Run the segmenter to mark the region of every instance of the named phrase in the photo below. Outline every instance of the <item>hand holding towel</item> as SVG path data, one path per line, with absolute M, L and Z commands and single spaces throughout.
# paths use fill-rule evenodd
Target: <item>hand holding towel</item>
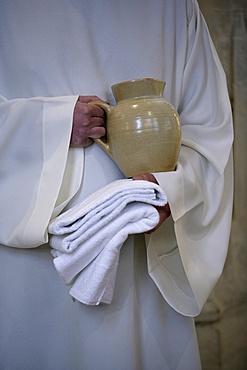
M 160 206 L 167 204 L 166 196 L 158 185 L 149 181 L 124 179 L 113 182 L 91 195 L 81 203 L 62 214 L 52 221 L 49 226 L 50 240 L 55 267 L 66 285 L 73 285 L 69 293 L 80 302 L 87 304 L 111 303 L 113 295 L 120 250 L 128 235 L 145 232 L 156 226 L 159 221 L 159 215 L 153 205 Z

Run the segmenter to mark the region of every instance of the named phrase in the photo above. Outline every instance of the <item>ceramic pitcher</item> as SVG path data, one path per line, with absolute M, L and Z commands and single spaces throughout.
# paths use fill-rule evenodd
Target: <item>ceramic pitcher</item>
M 90 103 L 100 107 L 106 112 L 106 128 L 107 132 L 106 139 L 95 139 L 95 141 L 112 159 L 126 177 L 130 177 L 144 173 L 160 172 L 171 171 L 175 169 L 180 149 L 181 138 L 179 117 L 172 105 L 163 98 L 163 93 L 166 82 L 149 78 L 140 79 L 121 82 L 111 87 L 117 104 L 113 106 L 100 102 L 94 102 Z

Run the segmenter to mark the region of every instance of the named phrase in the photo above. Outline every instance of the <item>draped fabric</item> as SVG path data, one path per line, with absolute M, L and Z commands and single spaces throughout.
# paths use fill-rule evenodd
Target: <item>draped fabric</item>
M 193 321 L 190 317 L 198 314 L 222 272 L 227 250 L 231 222 L 232 188 L 231 148 L 233 137 L 230 107 L 224 73 L 196 1 L 184 0 L 167 1 L 159 0 L 129 1 L 103 1 L 60 0 L 36 2 L 14 0 L 0 4 L 0 159 L 0 265 L 0 304 L 4 327 L 0 332 L 1 350 L 0 364 L 3 368 L 16 369 L 19 360 L 27 368 L 34 368 L 35 358 L 39 358 L 40 369 L 59 368 L 97 369 L 104 364 L 106 369 L 151 369 L 189 369 L 200 369 Z M 69 148 L 73 111 L 78 95 L 96 95 L 114 105 L 114 100 L 110 87 L 113 83 L 143 77 L 151 77 L 167 81 L 164 96 L 179 111 L 182 127 L 182 145 L 176 171 L 155 174 L 169 201 L 172 215 L 152 236 L 146 236 L 147 258 L 143 238 L 130 237 L 121 253 L 115 300 L 112 305 L 92 308 L 70 301 L 67 289 L 57 277 L 48 246 L 40 246 L 48 241 L 47 228 L 50 220 L 104 185 L 123 176 L 109 157 L 95 144 L 86 150 Z

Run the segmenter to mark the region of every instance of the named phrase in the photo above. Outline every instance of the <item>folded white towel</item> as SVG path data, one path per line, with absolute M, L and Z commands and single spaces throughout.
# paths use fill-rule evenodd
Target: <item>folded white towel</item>
M 141 180 L 133 181 L 129 179 L 115 181 L 89 196 L 86 200 L 57 217 L 49 224 L 50 242 L 54 259 L 54 264 L 59 274 L 66 285 L 73 285 L 69 293 L 80 302 L 87 304 L 111 303 L 113 295 L 120 250 L 128 235 L 145 232 L 155 227 L 159 220 L 159 215 L 157 211 L 152 205 L 162 206 L 167 203 L 166 195 L 157 184 Z

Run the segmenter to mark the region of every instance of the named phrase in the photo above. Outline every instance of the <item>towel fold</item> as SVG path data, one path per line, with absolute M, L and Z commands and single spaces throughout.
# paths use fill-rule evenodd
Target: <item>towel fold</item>
M 55 268 L 66 285 L 71 285 L 70 294 L 79 301 L 86 304 L 95 305 L 102 303 L 111 303 L 113 296 L 120 251 L 122 246 L 128 235 L 145 232 L 155 227 L 159 220 L 159 213 L 152 205 L 161 206 L 168 202 L 165 195 L 159 185 L 146 181 L 125 179 L 115 181 L 94 193 L 81 203 L 70 209 L 53 220 L 49 226 L 50 240 Z

